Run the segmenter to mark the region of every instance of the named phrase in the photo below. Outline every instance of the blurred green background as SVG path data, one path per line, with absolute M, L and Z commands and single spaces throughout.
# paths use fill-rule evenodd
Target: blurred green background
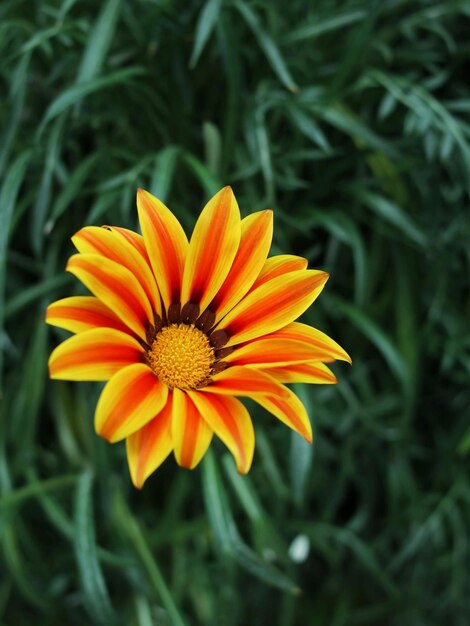
M 164 1 L 3 0 L 0 6 L 0 308 L 3 385 L 0 430 L 0 621 L 1 625 L 159 625 L 466 626 L 470 623 L 469 536 L 470 510 L 470 398 L 469 269 L 470 95 L 468 87 L 470 12 L 469 1 L 251 0 Z M 240 478 L 221 443 L 195 472 L 180 470 L 170 458 L 139 493 L 130 484 L 123 445 L 110 446 L 94 434 L 92 422 L 99 385 L 48 381 L 47 356 L 66 335 L 43 324 L 45 306 L 54 299 L 79 292 L 77 281 L 63 272 L 74 232 L 86 224 L 111 224 L 136 228 L 135 192 L 140 185 L 166 201 L 189 231 L 207 198 L 225 184 L 232 184 L 244 215 L 271 206 L 275 212 L 274 253 L 297 253 L 331 274 L 328 287 L 304 319 L 333 336 L 353 356 L 353 367 L 337 364 L 338 385 L 297 388 L 311 415 L 316 438 L 312 448 L 265 413 L 253 409 L 258 443 L 253 470 Z

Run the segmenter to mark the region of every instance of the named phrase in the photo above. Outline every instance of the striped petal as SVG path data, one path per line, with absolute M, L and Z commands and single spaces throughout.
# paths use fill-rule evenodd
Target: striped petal
M 208 394 L 203 391 L 191 391 L 187 393 L 211 428 L 227 447 L 234 457 L 238 471 L 243 474 L 249 472 L 254 452 L 255 438 L 253 426 L 249 413 L 241 402 L 232 396 L 221 396 Z
M 82 381 L 105 381 L 112 377 L 116 372 L 129 365 L 141 361 L 143 357 L 143 349 L 136 339 L 129 335 L 118 330 L 109 328 L 97 328 L 84 331 L 66 340 L 53 351 L 49 360 L 49 370 L 51 378 L 56 379 Z
M 199 304 L 201 312 L 207 308 L 226 278 L 236 254 L 240 241 L 241 232 L 239 208 L 234 195 L 230 187 L 225 187 L 210 200 L 202 211 L 193 231 L 184 270 L 181 300 L 183 304 L 189 302 Z
M 289 427 L 298 433 L 310 443 L 312 442 L 312 431 L 310 422 L 305 408 L 303 404 L 300 400 L 292 391 L 285 387 L 287 391 L 287 397 L 272 396 L 268 397 L 254 397 L 255 401 Z
M 45 319 L 46 323 L 72 332 L 77 333 L 94 328 L 104 327 L 111 328 L 127 332 L 127 327 L 102 303 L 97 298 L 88 296 L 74 296 L 58 300 L 47 307 Z
M 301 341 L 297 341 L 286 338 L 280 338 L 274 337 L 275 333 L 252 341 L 240 346 L 236 346 L 232 353 L 227 356 L 224 360 L 232 365 L 253 365 L 260 368 L 276 366 L 286 366 L 295 363 L 299 363 L 311 361 L 318 361 L 323 358 L 328 358 L 329 354 L 313 345 L 310 345 Z
M 192 470 L 201 460 L 209 447 L 213 434 L 213 430 L 201 416 L 198 410 L 192 401 L 185 392 L 179 389 L 174 389 L 173 394 L 172 429 L 172 437 L 174 448 L 174 453 L 177 463 L 181 466 Z
M 259 274 L 268 254 L 272 239 L 273 229 L 273 218 L 272 211 L 268 210 L 255 213 L 243 219 L 241 223 L 241 234 L 240 245 L 228 275 L 209 306 L 216 314 L 216 323 L 229 311 L 235 306 L 248 291 Z
M 95 415 L 95 429 L 97 433 L 112 443 L 124 439 L 144 426 L 157 414 L 162 410 L 166 403 L 168 394 L 168 387 L 159 381 L 146 364 L 136 363 L 117 372 L 109 381 L 103 390 L 97 404 Z
M 172 451 L 173 447 L 173 443 L 171 434 L 172 398 L 172 393 L 169 391 L 167 403 L 160 412 L 144 426 L 131 435 L 126 440 L 126 449 L 129 468 L 133 484 L 140 490 L 147 478 L 159 467 Z
M 213 376 L 212 382 L 204 388 L 204 392 L 226 395 L 224 394 L 239 396 L 252 397 L 256 395 L 285 395 L 284 388 L 278 384 L 275 380 L 264 372 L 259 371 L 246 367 L 230 367 Z
M 351 358 L 343 348 L 327 335 L 315 328 L 299 322 L 292 322 L 286 326 L 266 336 L 262 339 L 282 339 L 302 342 L 318 351 L 318 353 L 324 355 L 318 358 L 315 357 L 310 360 L 342 360 L 352 364 Z
M 93 254 L 76 254 L 69 259 L 66 270 L 72 273 L 97 297 L 109 308 L 132 330 L 145 341 L 147 327 L 154 324 L 153 312 L 147 297 L 142 287 L 133 274 L 125 267 L 105 257 Z
M 137 195 L 137 204 L 140 224 L 153 271 L 166 309 L 172 304 L 180 301 L 181 283 L 184 263 L 188 248 L 188 240 L 178 220 L 165 205 L 151 194 L 139 188 Z
M 129 242 L 142 256 L 146 260 L 150 267 L 150 262 L 145 245 L 143 236 L 131 230 L 122 227 L 112 226 L 103 226 L 113 232 L 117 232 Z
M 155 279 L 148 263 L 142 254 L 127 237 L 122 235 L 121 232 L 103 227 L 90 226 L 80 230 L 72 237 L 72 241 L 79 252 L 85 254 L 96 254 L 101 255 L 127 268 L 139 282 L 155 312 L 161 316 L 161 306 L 160 297 Z
M 319 362 L 305 363 L 292 364 L 286 367 L 279 367 L 267 369 L 263 368 L 263 372 L 268 374 L 281 383 L 297 383 L 320 384 L 333 384 L 337 383 L 336 375 L 323 363 Z
M 308 262 L 305 258 L 293 255 L 277 255 L 267 259 L 262 268 L 256 280 L 249 291 L 252 291 L 260 286 L 276 277 L 290 272 L 304 270 L 308 267 Z
M 228 333 L 230 338 L 227 344 L 229 346 L 248 341 L 277 330 L 290 323 L 303 313 L 320 294 L 328 278 L 328 274 L 324 272 L 315 270 L 301 270 L 278 276 L 260 286 L 245 297 L 223 320 L 222 326 Z

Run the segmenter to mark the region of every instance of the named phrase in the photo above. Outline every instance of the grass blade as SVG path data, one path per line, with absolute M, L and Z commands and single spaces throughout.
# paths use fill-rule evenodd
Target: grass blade
M 200 56 L 217 22 L 222 4 L 222 0 L 208 0 L 201 11 L 196 28 L 196 32 L 194 46 L 191 55 L 189 65 L 192 69 L 196 66 Z
M 242 16 L 253 33 L 260 47 L 263 51 L 269 63 L 283 85 L 289 90 L 294 93 L 298 92 L 298 87 L 293 79 L 287 66 L 277 46 L 273 40 L 263 28 L 258 17 L 246 3 L 241 0 L 235 0 L 234 4 Z
M 93 516 L 92 495 L 93 476 L 90 472 L 86 472 L 78 479 L 75 502 L 75 554 L 79 571 L 86 604 L 91 617 L 99 623 L 104 624 L 116 623 L 116 616 L 112 607 L 104 578 L 98 558 Z

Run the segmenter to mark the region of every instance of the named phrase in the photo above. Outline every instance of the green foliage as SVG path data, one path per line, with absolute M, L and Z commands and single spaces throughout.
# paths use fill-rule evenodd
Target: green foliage
M 0 119 L 0 330 L 3 379 L 0 430 L 0 623 L 22 625 L 90 624 L 235 626 L 241 624 L 313 625 L 465 626 L 470 622 L 469 531 L 470 386 L 469 275 L 470 100 L 468 95 L 469 7 L 467 0 L 295 1 L 244 0 L 97 2 L 4 0 L 0 7 L 1 94 Z M 258 449 L 250 476 L 238 477 L 222 445 L 216 445 L 199 469 L 187 473 L 169 459 L 139 493 L 131 487 L 122 444 L 112 447 L 94 435 L 92 421 L 99 386 L 48 381 L 47 356 L 65 335 L 42 324 L 46 304 L 80 288 L 63 271 L 73 233 L 85 224 L 114 224 L 136 229 L 135 192 L 139 185 L 165 199 L 188 230 L 208 196 L 225 184 L 232 184 L 244 214 L 267 207 L 275 208 L 275 250 L 308 256 L 311 266 L 328 270 L 332 280 L 305 320 L 332 335 L 353 356 L 353 368 L 338 364 L 339 385 L 298 389 L 312 416 L 316 439 L 312 448 L 261 411 L 254 410 Z

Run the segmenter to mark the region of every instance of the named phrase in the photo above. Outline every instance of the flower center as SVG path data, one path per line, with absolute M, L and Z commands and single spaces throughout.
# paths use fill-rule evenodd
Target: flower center
M 209 379 L 214 361 L 214 349 L 210 346 L 208 337 L 201 331 L 192 325 L 182 324 L 171 324 L 170 326 L 164 327 L 156 336 L 147 355 L 149 365 L 160 380 L 171 388 L 191 389 L 201 386 Z

